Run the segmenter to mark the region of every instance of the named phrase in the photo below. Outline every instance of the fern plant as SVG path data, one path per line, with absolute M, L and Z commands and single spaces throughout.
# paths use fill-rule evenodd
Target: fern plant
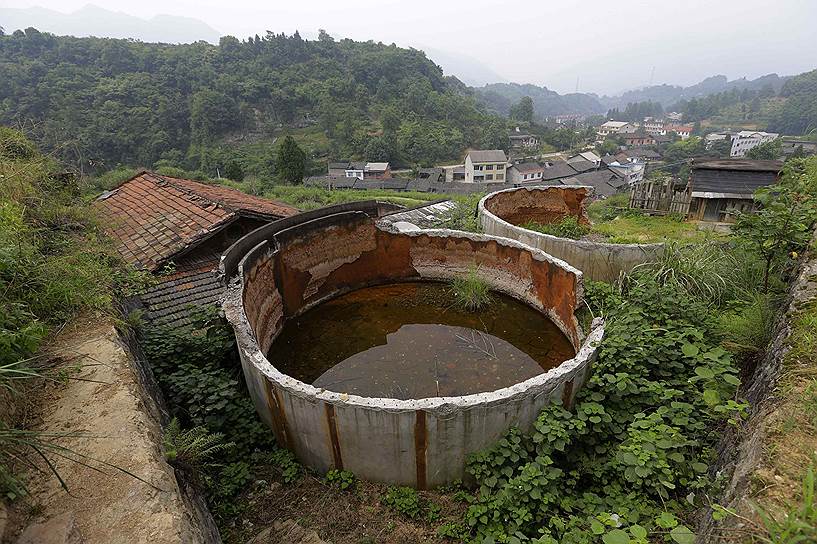
M 206 427 L 199 426 L 183 431 L 177 418 L 173 418 L 165 430 L 163 440 L 166 461 L 176 466 L 195 470 L 210 465 L 214 455 L 233 447 L 235 444 L 231 442 L 224 442 L 224 435 L 220 433 L 210 433 Z

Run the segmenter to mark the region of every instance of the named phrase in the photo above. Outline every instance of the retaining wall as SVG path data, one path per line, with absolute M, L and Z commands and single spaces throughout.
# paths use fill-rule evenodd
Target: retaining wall
M 227 319 L 233 324 L 247 384 L 260 416 L 272 429 L 279 443 L 291 449 L 304 464 L 322 472 L 335 467 L 350 470 L 362 478 L 424 488 L 440 485 L 462 477 L 467 455 L 495 443 L 510 426 L 529 427 L 545 404 L 556 400 L 570 407 L 579 388 L 587 381 L 596 346 L 604 331 L 599 321 L 584 341 L 574 314 L 582 299 L 582 274 L 566 263 L 514 241 L 445 230 L 400 231 L 395 227 L 377 223 L 370 206 L 368 212 L 350 210 L 311 219 L 270 234 L 246 252 L 246 244 L 234 246 L 243 254 L 223 304 Z M 264 356 L 286 320 L 324 301 L 357 288 L 398 281 L 445 280 L 465 273 L 476 263 L 481 276 L 495 288 L 538 308 L 556 323 L 577 349 L 576 357 L 543 374 L 502 390 L 466 396 L 404 400 L 362 397 L 318 389 L 277 371 Z M 236 255 L 227 255 L 224 262 L 236 262 Z
M 663 244 L 618 244 L 569 239 L 541 233 L 523 228 L 519 225 L 531 220 L 541 223 L 556 222 L 569 215 L 578 216 L 581 223 L 587 224 L 586 209 L 586 198 L 592 194 L 592 187 L 581 186 L 561 187 L 532 187 L 507 189 L 488 194 L 478 204 L 478 220 L 485 233 L 516 240 L 568 262 L 592 280 L 610 282 L 616 280 L 622 272 L 628 272 L 636 265 L 655 260 L 663 249 Z

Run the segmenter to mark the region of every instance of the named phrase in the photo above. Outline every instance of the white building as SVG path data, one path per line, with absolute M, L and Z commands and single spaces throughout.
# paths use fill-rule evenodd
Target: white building
M 635 132 L 638 127 L 632 123 L 620 121 L 608 121 L 599 126 L 597 133 L 599 136 L 603 138 L 611 134 L 622 134 Z
M 464 181 L 470 183 L 484 183 L 499 182 L 504 183 L 506 179 L 507 158 L 503 150 L 475 150 L 468 153 L 465 159 L 465 177 Z
M 643 122 L 643 127 L 645 132 L 653 136 L 658 135 L 666 135 L 665 123 L 663 119 L 659 119 L 650 117 L 646 117 Z
M 630 158 L 625 160 L 616 160 L 607 164 L 608 168 L 619 175 L 631 186 L 643 180 L 644 178 L 646 164 L 644 162 L 634 158 Z
M 545 167 L 537 162 L 527 162 L 514 165 L 507 169 L 507 181 L 513 183 L 535 181 L 539 181 L 543 179 L 544 171 Z
M 730 155 L 732 157 L 745 157 L 747 152 L 751 149 L 757 146 L 774 140 L 778 138 L 780 134 L 774 133 L 770 133 L 759 131 L 741 131 L 732 135 L 732 145 Z
M 668 125 L 665 125 L 665 129 L 666 133 L 674 133 L 678 135 L 681 140 L 687 140 L 691 135 L 694 127 L 690 125 L 683 125 L 672 124 Z

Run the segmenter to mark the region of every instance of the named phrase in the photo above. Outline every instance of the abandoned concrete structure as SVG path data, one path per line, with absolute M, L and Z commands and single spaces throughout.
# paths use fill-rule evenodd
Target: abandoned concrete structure
M 148 309 L 148 316 L 154 323 L 180 325 L 187 323 L 190 305 L 216 304 L 223 290 L 215 275 L 220 254 L 241 236 L 271 221 L 297 213 L 296 209 L 282 203 L 249 195 L 233 189 L 143 171 L 112 190 L 101 194 L 93 204 L 103 220 L 105 228 L 123 259 L 137 269 L 145 270 L 157 276 L 158 283 L 139 296 Z
M 569 263 L 580 270 L 590 279 L 609 282 L 617 279 L 622 272 L 628 272 L 636 265 L 656 259 L 664 244 L 616 244 L 563 238 L 526 229 L 520 226 L 530 220 L 545 224 L 556 222 L 571 215 L 579 218 L 580 223 L 588 223 L 586 212 L 587 200 L 594 188 L 588 186 L 558 187 L 551 186 L 508 189 L 488 194 L 478 204 L 479 221 L 485 233 L 513 239 L 546 252 Z
M 585 338 L 574 315 L 582 300 L 582 273 L 561 260 L 512 240 L 445 230 L 424 230 L 404 222 L 378 221 L 394 207 L 371 201 L 334 206 L 284 219 L 255 230 L 234 244 L 222 257 L 220 270 L 228 288 L 222 308 L 236 332 L 237 343 L 250 393 L 261 417 L 272 429 L 279 443 L 292 450 L 305 465 L 323 471 L 333 468 L 346 469 L 365 479 L 429 488 L 462 478 L 466 456 L 497 441 L 510 426 L 529 427 L 545 404 L 556 401 L 571 405 L 579 388 L 586 382 L 603 329 L 599 321 Z M 448 280 L 468 272 L 477 264 L 477 273 L 495 289 L 510 295 L 549 316 L 574 346 L 577 356 L 548 371 L 512 386 L 490 392 L 456 397 L 438 397 L 407 400 L 362 397 L 320 389 L 281 373 L 265 356 L 286 321 L 325 301 L 358 288 L 401 281 Z

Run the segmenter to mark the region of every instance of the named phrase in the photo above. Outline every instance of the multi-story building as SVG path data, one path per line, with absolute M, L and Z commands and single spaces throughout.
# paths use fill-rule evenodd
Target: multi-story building
M 505 182 L 506 178 L 507 158 L 503 150 L 475 150 L 468 153 L 465 159 L 465 177 L 464 181 L 468 183 L 478 183 Z
M 643 122 L 643 128 L 646 133 L 650 135 L 666 135 L 665 122 L 663 119 L 659 119 L 650 117 L 646 117 Z
M 637 126 L 632 123 L 621 121 L 608 121 L 599 126 L 597 134 L 602 138 L 612 134 L 623 134 L 632 133 L 637 130 Z
M 741 131 L 732 135 L 732 144 L 730 156 L 734 158 L 740 158 L 745 157 L 747 152 L 751 149 L 757 146 L 774 140 L 778 138 L 780 134 L 774 133 L 769 133 L 761 131 Z
M 669 125 L 665 125 L 665 130 L 667 134 L 675 133 L 679 136 L 681 140 L 685 140 L 689 138 L 694 128 L 693 126 L 689 125 L 667 124 Z

